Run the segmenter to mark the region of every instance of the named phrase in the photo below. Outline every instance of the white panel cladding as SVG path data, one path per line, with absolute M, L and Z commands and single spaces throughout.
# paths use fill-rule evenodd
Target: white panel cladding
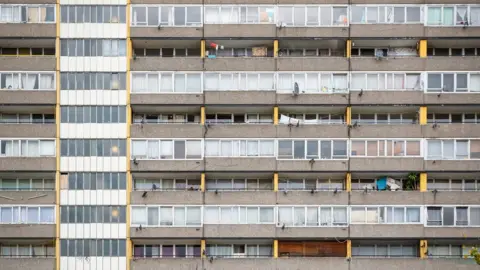
M 60 270 L 106 270 L 110 269 L 115 270 L 126 270 L 126 266 L 127 262 L 126 257 L 87 257 L 89 258 L 81 257 L 61 257 L 60 262 Z
M 125 190 L 61 190 L 60 203 L 62 205 L 126 205 L 126 197 L 127 195 Z
M 68 239 L 126 239 L 126 223 L 118 224 L 110 223 L 112 224 L 102 223 L 92 223 L 90 224 L 60 224 L 60 237 Z
M 127 101 L 127 94 L 126 90 L 65 90 L 60 92 L 60 103 L 63 105 L 126 105 Z
M 60 26 L 60 38 L 93 38 L 110 39 L 108 38 L 117 39 L 123 39 L 127 38 L 127 28 L 126 24 L 112 23 L 62 23 Z
M 127 158 L 125 157 L 61 157 L 60 171 L 65 172 L 87 172 L 91 171 L 106 172 L 126 172 L 126 168 Z
M 127 134 L 126 128 L 126 123 L 87 123 L 83 124 L 71 123 L 61 123 L 60 126 L 60 130 L 61 138 L 75 138 L 79 139 L 83 138 L 87 139 L 92 138 L 118 138 L 125 139 Z
M 60 0 L 60 4 L 63 5 L 125 5 L 127 4 L 127 0 Z
M 127 66 L 127 59 L 125 56 L 119 57 L 104 57 L 100 56 L 96 57 L 73 57 L 62 56 L 60 59 L 60 71 L 73 71 L 104 72 L 126 72 Z

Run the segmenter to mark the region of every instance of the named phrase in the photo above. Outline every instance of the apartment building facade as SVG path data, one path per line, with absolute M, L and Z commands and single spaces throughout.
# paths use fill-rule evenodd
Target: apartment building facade
M 284 269 L 478 269 L 469 252 L 480 245 L 480 86 L 480 5 L 473 0 L 385 1 L 287 1 L 113 0 L 91 1 L 69 0 L 2 0 L 0 4 L 0 269 L 79 270 L 94 269 L 137 270 L 160 269 Z

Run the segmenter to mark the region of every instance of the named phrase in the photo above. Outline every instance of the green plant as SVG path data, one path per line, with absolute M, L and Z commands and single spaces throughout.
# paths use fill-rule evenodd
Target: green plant
M 418 189 L 419 175 L 418 173 L 413 173 L 413 172 L 408 174 L 406 183 L 404 183 L 404 185 L 403 189 L 406 190 L 416 190 Z
M 480 253 L 477 248 L 474 247 L 470 250 L 469 255 L 472 256 L 477 264 L 480 265 Z

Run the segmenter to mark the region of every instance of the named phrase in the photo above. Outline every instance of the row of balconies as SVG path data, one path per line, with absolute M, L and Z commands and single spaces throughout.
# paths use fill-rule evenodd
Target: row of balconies
M 333 37 L 337 38 L 358 37 L 378 37 L 382 38 L 399 37 L 480 37 L 480 28 L 476 27 L 470 27 L 466 28 L 458 27 L 431 27 L 420 24 L 391 24 L 353 25 L 342 27 L 295 27 L 281 28 L 274 24 L 254 24 L 256 30 L 252 31 L 252 24 L 204 24 L 203 26 L 195 27 L 162 27 L 160 30 L 155 27 L 131 27 L 131 38 L 162 38 L 171 37 L 194 38 L 217 38 L 240 37 L 279 38 L 318 37 Z M 3 37 L 16 38 L 31 37 L 52 38 L 56 37 L 56 24 L 37 24 L 29 23 L 27 24 L 2 24 L 0 31 Z
M 395 58 L 386 58 L 381 61 L 367 57 L 352 58 L 340 57 L 293 57 L 285 58 L 261 57 L 257 58 L 253 57 L 239 58 L 231 57 L 211 59 L 203 59 L 199 57 L 177 57 L 173 58 L 163 57 L 139 57 L 131 61 L 131 71 L 138 71 L 253 71 L 334 71 L 338 72 L 345 71 L 445 71 L 449 70 L 462 71 L 480 70 L 479 57 L 471 56 L 466 57 L 443 57 L 421 58 L 417 57 Z M 55 70 L 56 60 L 54 56 L 24 56 L 20 57 L 4 56 L 0 56 L 0 65 L 4 66 L 8 66 L 9 70 L 22 71 L 51 71 Z
M 131 204 L 138 205 L 150 204 L 163 205 L 244 205 L 294 205 L 298 204 L 307 205 L 386 205 L 440 205 L 465 205 L 478 203 L 478 192 L 452 191 L 423 192 L 417 191 L 374 191 L 370 190 L 366 192 L 357 190 L 349 192 L 343 190 L 335 191 L 290 191 L 238 191 L 209 191 L 203 192 L 195 190 L 178 190 L 174 191 L 146 191 L 131 191 Z M 0 204 L 11 204 L 13 198 L 16 204 L 26 204 L 39 205 L 56 203 L 55 190 L 46 191 L 0 191 Z
M 361 270 L 368 269 L 425 270 L 449 270 L 453 269 L 474 270 L 478 269 L 478 265 L 474 263 L 473 259 L 431 259 L 409 258 L 375 258 L 365 257 L 346 259 L 348 258 L 320 257 L 293 257 L 291 258 L 228 258 L 216 259 L 210 262 L 208 258 L 163 258 L 159 259 L 153 258 L 136 258 L 130 262 L 130 269 L 135 270 L 145 270 L 158 269 L 165 270 L 176 269 L 187 270 L 194 269 L 217 270 L 231 269 L 232 270 L 248 269 L 253 270 L 290 270 L 294 269 L 311 270 L 318 270 L 321 265 L 321 269 L 330 270 Z M 3 270 L 31 269 L 46 270 L 50 270 L 55 269 L 55 258 L 0 258 L 0 262 Z M 76 258 L 80 261 L 84 258 Z

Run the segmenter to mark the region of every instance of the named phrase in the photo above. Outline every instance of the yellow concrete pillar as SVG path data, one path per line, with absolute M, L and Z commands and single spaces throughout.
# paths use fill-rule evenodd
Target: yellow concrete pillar
M 278 190 L 278 173 L 274 173 L 273 182 L 274 191 L 277 192 Z
M 421 173 L 420 176 L 420 191 L 422 192 L 426 192 L 427 190 L 427 173 Z
M 274 53 L 274 57 L 277 58 L 278 56 L 278 52 L 279 48 L 278 47 L 278 40 L 274 40 L 273 49 Z
M 351 240 L 347 240 L 346 245 L 347 250 L 346 251 L 346 258 L 351 258 L 352 256 L 352 251 Z
M 352 41 L 351 40 L 347 40 L 346 43 L 346 57 L 349 58 L 351 57 L 352 43 Z
M 420 106 L 419 117 L 419 121 L 420 125 L 427 125 L 427 113 L 428 111 L 426 106 L 422 106 L 421 108 Z
M 346 173 L 345 182 L 345 187 L 347 192 L 350 192 L 351 190 L 351 173 L 349 172 Z
M 419 57 L 424 58 L 428 57 L 427 56 L 427 40 L 420 40 L 418 47 L 418 51 Z
M 420 240 L 420 258 L 424 259 L 428 257 L 428 244 L 427 240 Z
M 206 252 L 206 242 L 203 238 L 201 241 L 201 256 L 202 258 L 206 258 L 205 254 Z
M 274 240 L 273 245 L 273 256 L 274 258 L 278 258 L 278 240 Z
M 205 44 L 205 40 L 201 40 L 201 49 L 200 47 L 201 51 L 201 58 L 205 58 L 206 50 Z
M 205 192 L 205 173 L 202 173 L 201 176 L 201 183 L 200 188 L 202 192 Z
M 201 125 L 204 125 L 205 124 L 206 116 L 205 111 L 205 107 L 203 106 L 202 105 L 200 115 L 201 121 Z
M 345 120 L 347 125 L 351 125 L 351 108 L 350 106 L 346 108 L 345 115 Z
M 279 119 L 278 106 L 275 106 L 273 112 L 273 119 L 274 125 L 278 125 L 279 121 Z

